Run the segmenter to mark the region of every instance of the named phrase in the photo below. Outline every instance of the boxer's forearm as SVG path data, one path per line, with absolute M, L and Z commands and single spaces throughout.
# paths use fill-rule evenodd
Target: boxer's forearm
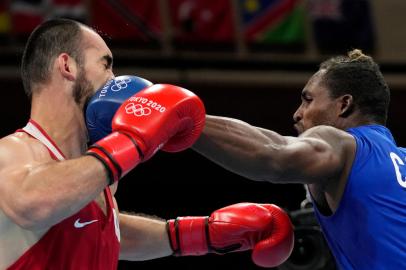
M 120 214 L 120 231 L 121 235 L 120 250 L 120 260 L 139 261 L 148 260 L 172 255 L 173 252 L 171 248 L 166 227 L 166 221 L 157 218 L 125 214 Z
M 213 116 L 206 116 L 206 125 L 203 133 L 197 142 L 194 144 L 193 149 L 223 167 L 229 170 L 253 180 L 269 180 L 277 176 L 278 160 L 278 152 L 282 145 L 286 145 L 289 139 L 274 132 L 261 129 L 239 120 L 229 118 Z

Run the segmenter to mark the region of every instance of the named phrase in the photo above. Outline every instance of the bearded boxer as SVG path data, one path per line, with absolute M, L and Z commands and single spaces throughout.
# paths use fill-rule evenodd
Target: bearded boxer
M 292 250 L 292 227 L 286 214 L 275 205 L 246 203 L 233 205 L 216 211 L 209 217 L 189 217 L 166 221 L 120 213 L 114 199 L 114 194 L 118 181 L 141 162 L 145 162 L 160 149 L 172 152 L 180 151 L 192 145 L 200 133 L 204 124 L 204 107 L 200 99 L 188 90 L 170 85 L 151 85 L 146 82 L 118 107 L 111 121 L 111 133 L 99 139 L 87 150 L 87 131 L 83 113 L 85 103 L 97 89 L 105 90 L 119 84 L 113 79 L 112 64 L 112 53 L 98 34 L 87 26 L 71 20 L 58 19 L 45 22 L 32 33 L 27 43 L 22 60 L 22 77 L 25 91 L 31 98 L 31 113 L 29 122 L 24 128 L 0 140 L 0 269 L 116 269 L 119 258 L 127 260 L 144 260 L 176 254 L 181 255 L 199 255 L 211 252 L 220 253 L 253 249 L 252 258 L 258 265 L 273 266 L 284 261 Z M 133 108 L 147 100 L 156 105 L 147 107 L 152 110 L 141 117 L 135 116 Z

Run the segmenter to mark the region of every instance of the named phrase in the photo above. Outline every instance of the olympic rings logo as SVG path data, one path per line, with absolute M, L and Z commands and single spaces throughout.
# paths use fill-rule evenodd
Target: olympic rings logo
M 139 117 L 143 116 L 147 116 L 151 114 L 151 109 L 148 107 L 144 107 L 140 104 L 128 103 L 125 107 L 126 113 L 128 114 L 132 114 L 135 116 Z
M 119 79 L 114 81 L 114 85 L 112 87 L 111 85 L 111 90 L 115 92 L 119 91 L 123 89 L 127 88 L 129 82 L 131 82 L 131 79 Z

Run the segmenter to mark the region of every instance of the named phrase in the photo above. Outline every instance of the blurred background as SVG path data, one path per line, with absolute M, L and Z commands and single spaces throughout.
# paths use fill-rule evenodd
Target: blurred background
M 30 109 L 29 101 L 24 95 L 19 70 L 21 54 L 28 35 L 42 21 L 55 17 L 73 18 L 94 27 L 105 39 L 114 54 L 114 70 L 117 75 L 134 74 L 156 83 L 172 83 L 192 90 L 203 99 L 208 113 L 238 118 L 255 125 L 274 130 L 284 135 L 294 135 L 292 115 L 300 102 L 300 93 L 307 80 L 318 68 L 319 63 L 331 56 L 345 53 L 352 48 L 359 48 L 376 58 L 392 91 L 392 97 L 388 125 L 400 145 L 406 145 L 406 132 L 403 119 L 406 96 L 406 31 L 402 30 L 406 22 L 405 16 L 406 2 L 397 0 L 134 0 L 42 0 L 20 1 L 0 0 L 0 86 L 3 95 L 0 100 L 1 136 L 11 133 L 27 122 Z M 303 185 L 279 185 L 250 181 L 226 171 L 203 158 L 191 150 L 176 154 L 158 153 L 153 159 L 141 165 L 122 180 L 116 197 L 121 210 L 158 216 L 166 219 L 188 215 L 207 215 L 221 207 L 239 202 L 274 203 L 286 209 L 291 215 L 296 228 L 296 244 L 294 252 L 288 262 L 277 269 L 284 270 L 300 270 L 335 269 L 334 262 L 315 222 L 311 209 L 301 204 L 306 195 Z M 259 269 L 251 261 L 249 252 L 221 256 L 213 255 L 198 257 L 171 257 L 143 262 L 120 262 L 119 269 L 155 269 L 159 268 L 184 269 Z

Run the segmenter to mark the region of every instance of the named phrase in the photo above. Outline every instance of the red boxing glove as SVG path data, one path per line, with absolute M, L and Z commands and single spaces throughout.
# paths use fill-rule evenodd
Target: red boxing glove
M 200 135 L 203 129 L 205 120 L 205 110 L 202 101 L 193 93 L 183 88 L 171 85 L 162 84 L 158 84 L 146 88 L 131 97 L 124 102 L 117 111 L 112 121 L 112 127 L 113 133 L 92 145 L 86 154 L 92 155 L 101 160 L 108 170 L 110 175 L 111 182 L 115 182 L 136 166 L 140 162 L 147 160 L 151 157 L 161 148 L 166 151 L 173 152 L 181 151 L 191 146 L 197 139 Z
M 168 230 L 171 246 L 174 251 L 175 255 L 203 255 L 210 252 L 220 254 L 231 252 L 243 251 L 253 249 L 252 258 L 255 264 L 264 267 L 274 267 L 283 263 L 290 255 L 293 249 L 294 240 L 293 227 L 287 214 L 277 206 L 270 204 L 240 203 L 228 206 L 213 212 L 210 217 L 180 217 L 175 220 L 170 220 L 167 222 Z
M 165 151 L 172 152 L 178 152 L 190 147 L 197 139 L 200 135 L 203 129 L 205 121 L 205 111 L 203 103 L 195 94 L 183 88 L 177 86 L 165 84 L 156 84 L 141 91 L 133 96 L 123 103 L 121 107 L 126 111 L 115 116 L 112 125 L 113 130 L 118 130 L 130 134 L 136 141 L 143 155 L 145 160 L 149 159 L 153 154 L 161 148 Z

